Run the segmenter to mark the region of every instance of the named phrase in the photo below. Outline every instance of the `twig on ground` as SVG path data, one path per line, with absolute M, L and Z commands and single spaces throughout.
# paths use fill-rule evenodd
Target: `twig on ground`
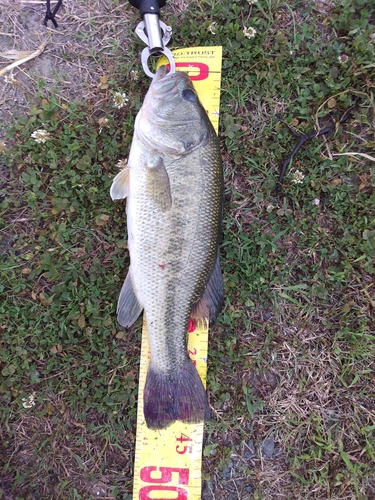
M 276 114 L 276 117 L 289 128 L 293 134 L 299 139 L 291 154 L 287 157 L 283 163 L 277 184 L 276 185 L 276 192 L 280 192 L 281 190 L 283 179 L 287 169 L 291 161 L 295 155 L 303 145 L 306 142 L 311 139 L 321 136 L 326 136 L 336 132 L 340 124 L 344 123 L 349 117 L 352 110 L 357 104 L 357 102 L 346 110 L 340 119 L 337 121 L 330 117 L 330 113 L 324 118 L 329 120 L 326 126 L 322 128 L 318 127 L 318 131 L 307 134 L 302 134 L 292 127 L 284 120 L 280 114 Z M 358 154 L 368 157 L 368 155 L 357 153 Z M 341 153 L 344 155 L 350 153 Z M 331 155 L 335 157 L 335 154 Z

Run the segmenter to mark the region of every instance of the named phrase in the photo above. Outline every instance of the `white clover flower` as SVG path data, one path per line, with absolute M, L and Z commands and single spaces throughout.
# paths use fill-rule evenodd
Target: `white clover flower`
M 113 95 L 114 106 L 118 109 L 120 109 L 125 106 L 125 104 L 129 102 L 129 100 L 126 95 L 125 93 L 115 92 L 114 97 Z
M 105 127 L 107 126 L 109 122 L 108 118 L 104 117 L 102 117 L 98 119 L 98 124 L 99 122 L 100 127 Z
M 127 163 L 127 159 L 122 159 L 118 161 L 116 165 L 117 168 L 122 169 L 126 168 L 128 166 Z
M 342 54 L 338 56 L 338 62 L 341 64 L 345 64 L 347 63 L 349 59 L 347 55 L 346 54 Z
M 212 22 L 208 27 L 208 31 L 212 33 L 214 35 L 217 33 L 214 30 L 216 29 L 215 25 L 217 24 L 216 22 Z
M 304 175 L 301 171 L 297 170 L 296 170 L 293 176 L 292 182 L 295 184 L 302 184 L 305 176 Z
M 250 38 L 248 39 L 254 38 L 257 32 L 255 28 L 251 27 L 248 28 L 246 27 L 243 28 L 243 33 L 245 37 Z
M 250 5 L 253 5 L 257 3 L 259 1 L 257 0 L 247 0 Z
M 137 81 L 139 80 L 139 71 L 133 70 L 130 71 L 130 76 L 132 80 Z
M 46 141 L 51 139 L 51 136 L 49 132 L 44 129 L 38 129 L 31 134 L 31 137 L 38 143 L 45 143 Z
M 18 81 L 14 78 L 13 74 L 8 74 L 10 75 L 5 75 L 4 78 L 5 83 L 12 84 L 18 83 L 16 82 Z
M 103 128 L 108 127 L 109 120 L 107 118 L 103 117 L 102 117 L 98 119 L 99 129 L 99 133 L 101 133 Z
M 320 205 L 320 199 L 316 198 L 313 200 L 313 205 L 318 206 Z
M 24 408 L 31 408 L 36 405 L 35 404 L 34 394 L 32 394 L 27 397 L 28 398 L 22 398 L 23 403 L 22 404 Z

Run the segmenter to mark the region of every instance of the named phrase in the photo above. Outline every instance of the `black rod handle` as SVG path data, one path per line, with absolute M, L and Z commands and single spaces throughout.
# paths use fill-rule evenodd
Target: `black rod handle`
M 139 9 L 140 13 L 143 19 L 144 14 L 155 14 L 159 15 L 159 9 L 165 5 L 166 4 L 166 0 L 129 0 L 129 3 L 133 6 Z

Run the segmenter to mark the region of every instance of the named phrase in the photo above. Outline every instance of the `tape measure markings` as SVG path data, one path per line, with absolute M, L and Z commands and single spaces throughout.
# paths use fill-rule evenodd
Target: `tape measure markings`
M 146 320 L 144 315 L 143 324 L 138 397 L 136 444 L 134 466 L 134 477 L 133 500 L 201 500 L 201 471 L 204 422 L 189 424 L 177 421 L 164 430 L 151 430 L 146 427 L 143 411 L 143 394 L 150 357 Z M 220 100 L 220 82 L 222 47 L 200 47 L 192 49 L 181 49 L 173 52 L 175 58 L 180 61 L 176 70 L 194 70 L 193 82 L 203 106 L 207 111 L 217 133 L 218 131 L 218 116 Z M 206 385 L 208 338 L 208 319 L 199 318 L 190 321 L 187 337 L 187 346 L 190 357 L 195 365 L 204 385 Z M 203 72 L 204 66 L 208 67 L 208 71 Z M 159 64 L 165 64 L 163 57 Z

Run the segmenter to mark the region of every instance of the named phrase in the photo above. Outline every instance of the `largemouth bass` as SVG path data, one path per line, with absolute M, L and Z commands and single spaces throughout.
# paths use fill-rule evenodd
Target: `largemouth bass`
M 206 392 L 194 365 L 187 354 L 186 339 L 189 318 L 207 316 L 212 321 L 219 313 L 223 300 L 223 283 L 218 254 L 218 247 L 223 205 L 223 173 L 218 139 L 211 123 L 197 96 L 190 79 L 186 73 L 180 72 L 169 74 L 163 65 L 157 72 L 135 121 L 135 129 L 127 166 L 114 178 L 110 193 L 113 200 L 127 198 L 127 221 L 130 267 L 118 300 L 118 322 L 125 327 L 131 326 L 144 308 L 147 322 L 151 353 L 151 358 L 144 391 L 144 414 L 147 426 L 153 429 L 165 428 L 174 421 L 197 422 L 209 416 Z

